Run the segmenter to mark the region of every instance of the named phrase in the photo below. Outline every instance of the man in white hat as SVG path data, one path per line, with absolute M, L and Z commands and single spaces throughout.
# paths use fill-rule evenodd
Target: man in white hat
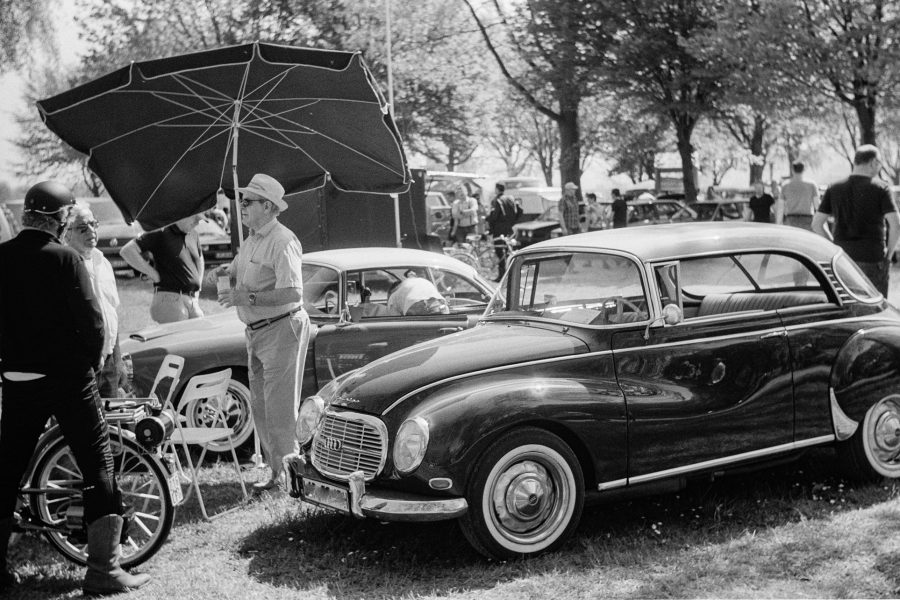
M 578 186 L 572 182 L 567 182 L 564 187 L 564 194 L 560 201 L 559 210 L 559 220 L 561 231 L 561 235 L 575 234 L 580 232 L 579 209 L 577 195 Z
M 231 285 L 226 289 L 219 287 L 219 302 L 224 306 L 236 306 L 239 319 L 245 323 L 252 411 L 257 435 L 271 472 L 270 478 L 254 485 L 258 491 L 276 487 L 282 476 L 282 457 L 295 451 L 295 425 L 301 390 L 303 369 L 309 338 L 309 318 L 303 307 L 302 247 L 294 233 L 277 220 L 278 215 L 289 207 L 283 198 L 285 189 L 273 178 L 264 174 L 255 174 L 247 187 L 237 189 L 242 195 L 239 203 L 242 221 L 251 231 L 233 261 L 212 271 L 209 280 L 229 276 Z

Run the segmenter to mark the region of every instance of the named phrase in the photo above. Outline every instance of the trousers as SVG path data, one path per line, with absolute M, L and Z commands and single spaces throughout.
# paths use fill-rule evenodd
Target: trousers
M 276 476 L 281 473 L 283 456 L 297 451 L 295 432 L 297 414 L 301 400 L 303 372 L 309 340 L 309 317 L 304 309 L 288 317 L 256 330 L 245 329 L 248 358 L 248 370 L 252 412 L 256 433 L 267 462 Z
M 878 262 L 858 262 L 856 263 L 864 273 L 871 281 L 882 295 L 887 299 L 888 295 L 890 270 L 890 259 L 886 259 Z
M 82 473 L 85 522 L 89 524 L 103 515 L 121 514 L 121 502 L 114 473 L 114 463 L 110 448 L 109 431 L 101 410 L 101 404 L 93 369 L 81 375 L 46 374 L 43 378 L 27 381 L 3 381 L 2 411 L 0 420 L 0 519 L 11 518 L 15 508 L 18 487 L 45 426 L 51 416 L 55 417 Z
M 165 323 L 181 321 L 193 318 L 199 318 L 204 316 L 197 297 L 192 295 L 156 290 L 150 308 L 151 318 L 158 323 Z

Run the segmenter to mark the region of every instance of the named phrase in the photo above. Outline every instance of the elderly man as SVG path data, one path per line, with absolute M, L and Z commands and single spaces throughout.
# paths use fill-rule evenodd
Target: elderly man
M 309 318 L 303 307 L 302 248 L 294 233 L 277 220 L 278 215 L 289 207 L 283 198 L 285 189 L 273 178 L 264 174 L 255 174 L 247 187 L 238 189 L 242 194 L 240 205 L 242 221 L 251 231 L 231 265 L 224 265 L 210 273 L 215 277 L 229 276 L 234 285 L 228 289 L 219 289 L 219 303 L 225 306 L 236 306 L 239 319 L 245 323 L 252 411 L 257 435 L 271 472 L 270 478 L 253 486 L 259 491 L 277 487 L 283 473 L 282 457 L 296 451 L 294 430 L 302 385 L 302 377 L 309 336 Z
M 98 390 L 101 397 L 114 397 L 118 395 L 121 367 L 121 355 L 118 339 L 118 320 L 117 309 L 120 303 L 113 267 L 97 247 L 98 238 L 97 231 L 98 223 L 88 205 L 79 203 L 74 206 L 70 214 L 68 227 L 65 236 L 65 242 L 81 256 L 90 278 L 94 294 L 98 301 L 103 316 L 104 328 L 104 339 L 100 371 L 98 375 Z
M 146 233 L 126 244 L 120 251 L 120 255 L 132 268 L 148 277 L 154 283 L 154 296 L 150 309 L 151 316 L 158 324 L 203 317 L 198 298 L 204 272 L 204 261 L 196 226 L 205 217 L 200 213 L 181 219 L 166 227 Z M 154 264 L 150 264 L 143 256 L 144 251 L 153 254 Z
M 22 220 L 24 228 L 15 238 L 0 245 L 0 327 L 3 392 L 3 410 L 0 419 L 0 541 L 0 592 L 16 584 L 17 579 L 7 566 L 7 550 L 20 483 L 37 442 L 50 416 L 55 417 L 83 477 L 84 521 L 87 525 L 88 568 L 82 585 L 85 595 L 104 595 L 136 589 L 149 581 L 149 575 L 131 575 L 120 567 L 123 520 L 120 494 L 117 484 L 107 425 L 103 417 L 94 377 L 104 344 L 103 320 L 84 262 L 73 249 L 59 243 L 75 199 L 70 190 L 57 182 L 45 181 L 32 186 L 25 195 Z
M 564 187 L 564 193 L 559 205 L 559 222 L 561 230 L 561 235 L 575 234 L 580 232 L 580 224 L 579 205 L 577 197 L 578 186 L 572 182 L 567 182 Z
M 890 258 L 900 235 L 900 220 L 894 200 L 886 183 L 875 179 L 881 169 L 880 150 L 875 145 L 862 145 L 856 149 L 853 168 L 850 177 L 832 185 L 826 191 L 818 210 L 813 217 L 812 230 L 822 236 L 829 237 L 825 225 L 829 216 L 834 217 L 833 239 L 857 264 L 886 299 L 888 294 Z

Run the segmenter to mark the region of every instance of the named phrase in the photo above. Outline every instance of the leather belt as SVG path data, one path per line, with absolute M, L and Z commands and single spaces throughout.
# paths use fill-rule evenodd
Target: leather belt
M 196 291 L 186 291 L 182 290 L 165 288 L 156 286 L 154 289 L 154 292 L 165 292 L 183 295 L 194 297 L 197 293 Z
M 247 324 L 247 328 L 253 331 L 260 329 L 294 314 L 303 308 L 301 305 L 286 313 L 274 317 L 262 319 L 249 324 Z

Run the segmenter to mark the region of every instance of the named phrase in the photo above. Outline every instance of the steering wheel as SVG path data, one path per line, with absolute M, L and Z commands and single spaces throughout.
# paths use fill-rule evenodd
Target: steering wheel
M 614 297 L 608 297 L 600 301 L 601 306 L 606 307 L 607 303 L 615 303 L 615 307 L 614 311 L 608 311 L 604 310 L 602 316 L 603 321 L 609 322 L 609 316 L 613 314 L 618 315 L 623 312 L 623 308 L 627 308 L 635 313 L 640 313 L 642 312 L 639 306 L 631 300 L 621 296 Z

